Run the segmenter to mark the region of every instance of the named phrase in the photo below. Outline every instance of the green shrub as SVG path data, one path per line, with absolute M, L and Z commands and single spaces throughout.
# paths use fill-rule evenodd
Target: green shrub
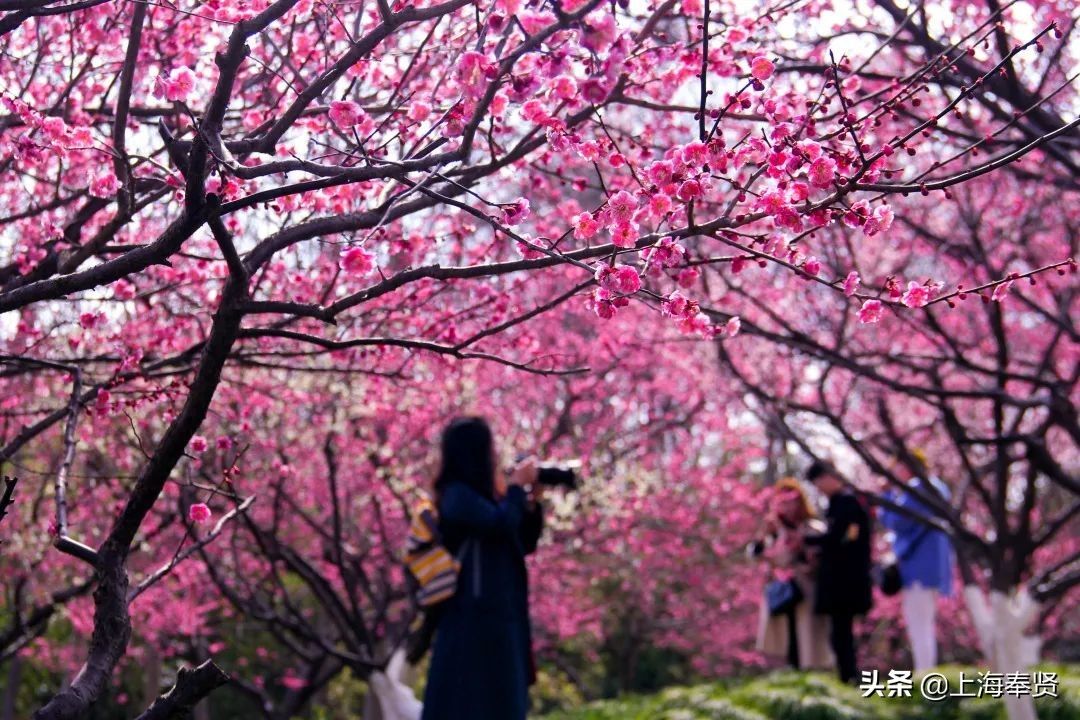
M 546 720 L 1007 720 L 1003 701 L 991 698 L 949 698 L 933 702 L 919 696 L 917 682 L 911 698 L 864 697 L 858 688 L 841 684 L 831 676 L 818 673 L 781 672 L 746 680 L 727 680 L 705 685 L 670 688 L 650 696 L 628 696 L 616 700 L 600 702 L 546 716 Z M 1058 698 L 1043 697 L 1036 701 L 1040 720 L 1080 720 L 1080 666 L 1049 666 L 1042 669 L 1059 672 Z M 948 667 L 941 670 L 950 681 L 950 687 L 957 687 L 961 672 L 972 678 L 976 670 L 970 668 Z

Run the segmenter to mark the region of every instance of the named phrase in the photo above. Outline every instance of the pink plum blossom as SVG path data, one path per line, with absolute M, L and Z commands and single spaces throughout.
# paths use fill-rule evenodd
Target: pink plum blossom
M 193 71 L 187 67 L 179 67 L 172 70 L 166 78 L 158 77 L 155 92 L 158 96 L 173 102 L 186 102 L 194 89 L 196 77 Z
M 894 218 L 894 214 L 891 208 L 886 205 L 879 205 L 871 214 L 867 219 L 863 226 L 863 232 L 868 236 L 872 236 L 880 232 L 887 231 L 891 226 Z
M 692 142 L 683 146 L 680 154 L 683 161 L 687 165 L 698 169 L 708 161 L 708 148 L 706 144 L 701 142 Z
M 91 182 L 89 190 L 90 194 L 96 197 L 107 199 L 115 196 L 121 187 L 121 183 L 112 170 L 106 170 L 95 177 Z
M 687 310 L 691 307 L 691 302 L 677 290 L 670 293 L 667 297 L 661 304 L 661 309 L 663 314 L 668 317 L 682 317 L 687 314 Z
M 851 271 L 846 277 L 843 284 L 843 291 L 845 296 L 850 297 L 856 293 L 860 284 L 860 277 L 857 271 Z
M 195 503 L 190 506 L 188 512 L 188 517 L 189 521 L 198 524 L 203 524 L 209 521 L 212 516 L 212 512 L 205 503 Z
M 581 240 L 586 240 L 594 236 L 599 231 L 599 224 L 590 212 L 583 212 L 576 215 L 570 220 L 574 228 L 574 238 Z
M 694 334 L 703 337 L 713 337 L 715 333 L 715 328 L 708 316 L 704 313 L 699 311 L 695 314 L 684 317 L 680 322 L 681 330 L 688 334 Z
M 617 246 L 623 248 L 632 248 L 636 245 L 637 239 L 637 233 L 635 227 L 631 223 L 625 222 L 620 222 L 611 230 L 612 236 L 612 242 Z
M 883 306 L 882 301 L 875 299 L 865 301 L 858 313 L 858 317 L 861 323 L 875 323 L 879 322 L 883 314 Z
M 637 206 L 637 202 L 633 195 L 627 191 L 623 190 L 611 196 L 608 202 L 608 208 L 611 219 L 611 224 L 630 221 Z
M 363 275 L 371 272 L 374 267 L 374 256 L 362 247 L 353 247 L 348 249 L 343 253 L 341 263 L 343 269 L 352 274 Z
M 656 245 L 642 249 L 642 258 L 647 261 L 651 261 L 656 263 L 662 267 L 671 267 L 681 262 L 685 253 L 685 248 L 671 237 L 663 237 Z
M 576 98 L 578 91 L 578 86 L 576 80 L 572 77 L 568 75 L 561 75 L 552 81 L 552 92 L 554 96 L 562 100 L 572 100 Z
M 626 297 L 614 296 L 607 288 L 600 287 L 595 289 L 591 299 L 592 303 L 593 309 L 597 316 L 603 319 L 610 319 L 615 316 L 618 308 L 624 307 L 630 303 Z
M 908 285 L 907 291 L 902 295 L 901 302 L 906 306 L 912 308 L 921 308 L 928 304 L 931 298 L 931 289 L 926 285 L 911 281 Z
M 836 165 L 835 161 L 827 157 L 820 157 L 812 162 L 808 170 L 807 176 L 811 185 L 817 188 L 831 188 L 835 179 L 836 171 Z
M 765 81 L 774 75 L 775 67 L 774 63 L 764 56 L 757 56 L 751 63 L 751 74 L 757 81 Z
M 679 286 L 683 288 L 691 288 L 698 280 L 700 273 L 696 268 L 688 267 L 679 271 L 676 281 Z
M 677 197 L 684 202 L 688 202 L 695 199 L 699 198 L 702 194 L 703 189 L 701 184 L 698 180 L 690 179 L 680 184 L 677 193 Z
M 859 200 L 851 205 L 848 211 L 843 214 L 842 220 L 845 225 L 854 228 L 862 226 L 871 214 L 869 203 L 865 200 Z
M 364 111 L 357 103 L 350 101 L 333 101 L 330 105 L 329 114 L 330 119 L 337 125 L 343 128 L 349 128 L 359 124 L 363 119 L 365 115 Z
M 426 102 L 420 100 L 416 100 L 409 105 L 408 114 L 409 119 L 417 122 L 421 122 L 427 119 L 431 112 L 431 106 Z
M 530 202 L 526 199 L 522 198 L 513 203 L 502 206 L 504 222 L 511 227 L 519 224 L 529 217 L 530 213 Z

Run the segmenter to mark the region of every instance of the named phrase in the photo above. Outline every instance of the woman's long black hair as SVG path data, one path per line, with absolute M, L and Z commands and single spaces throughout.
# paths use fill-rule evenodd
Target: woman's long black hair
M 489 425 L 484 419 L 477 417 L 462 417 L 452 421 L 443 432 L 441 442 L 441 467 L 435 482 L 435 489 L 438 494 L 451 482 L 461 482 L 472 488 L 485 497 L 493 498 L 495 493 L 494 475 L 493 438 Z

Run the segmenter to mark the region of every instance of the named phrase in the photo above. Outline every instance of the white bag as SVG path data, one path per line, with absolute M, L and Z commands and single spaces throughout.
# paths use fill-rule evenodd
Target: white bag
M 369 685 L 378 703 L 381 713 L 382 720 L 420 720 L 422 712 L 422 703 L 415 696 L 411 688 L 405 681 L 404 675 L 408 669 L 404 649 L 399 648 L 392 656 L 385 672 L 374 671 L 369 679 Z

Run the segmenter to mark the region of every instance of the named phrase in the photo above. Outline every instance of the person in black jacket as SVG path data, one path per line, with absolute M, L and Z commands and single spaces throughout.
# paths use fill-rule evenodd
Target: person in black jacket
M 830 499 L 826 515 L 827 530 L 823 533 L 806 537 L 807 544 L 821 548 L 814 611 L 831 618 L 830 641 L 836 658 L 839 677 L 844 682 L 850 682 L 856 678 L 856 651 L 853 630 L 854 616 L 865 614 L 872 607 L 871 552 L 871 528 L 869 515 L 855 495 L 850 492 L 830 464 L 815 461 L 807 471 L 806 478 Z
M 440 610 L 424 700 L 422 720 L 525 720 L 528 708 L 528 688 L 536 676 L 532 655 L 525 556 L 535 550 L 544 523 L 539 503 L 535 463 L 527 461 L 519 465 L 503 484 L 496 474 L 492 434 L 484 419 L 461 418 L 451 423 L 442 436 L 442 467 L 435 484 L 442 544 L 461 561 L 456 591 Z

